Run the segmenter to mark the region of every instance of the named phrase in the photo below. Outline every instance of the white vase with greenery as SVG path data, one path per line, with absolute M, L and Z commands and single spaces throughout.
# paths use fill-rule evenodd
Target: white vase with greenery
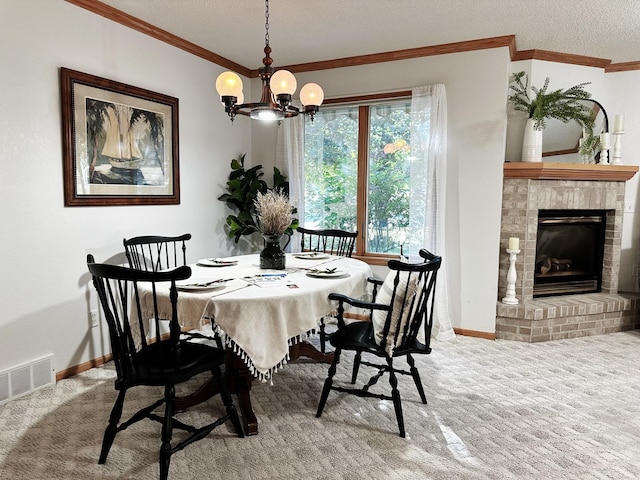
M 512 75 L 510 86 L 511 93 L 508 98 L 514 110 L 526 112 L 528 117 L 523 140 L 522 162 L 542 162 L 542 133 L 545 127 L 545 119 L 554 118 L 566 123 L 572 120 L 579 122 L 582 126 L 590 129 L 593 123 L 591 109 L 580 101 L 590 99 L 591 94 L 583 89 L 588 83 L 582 83 L 571 87 L 565 90 L 559 89 L 548 92 L 549 80 L 547 76 L 542 88 L 537 88 L 529 85 L 528 76 L 522 71 Z

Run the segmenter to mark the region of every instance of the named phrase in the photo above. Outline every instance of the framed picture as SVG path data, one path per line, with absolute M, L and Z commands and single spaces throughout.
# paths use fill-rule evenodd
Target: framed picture
M 95 206 L 180 204 L 178 139 L 178 99 L 139 88 L 61 67 L 60 71 L 62 110 L 64 190 L 65 206 Z

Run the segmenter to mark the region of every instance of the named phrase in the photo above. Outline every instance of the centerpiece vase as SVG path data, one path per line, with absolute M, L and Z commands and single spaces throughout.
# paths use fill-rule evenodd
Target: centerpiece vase
M 530 118 L 527 121 L 524 132 L 522 154 L 522 162 L 542 162 L 542 139 L 543 131 L 535 129 L 535 120 Z
M 271 234 L 273 235 L 263 234 L 265 245 L 263 249 L 260 253 L 260 269 L 266 269 L 285 270 L 285 262 L 286 258 L 284 249 L 289 244 L 290 236 L 286 234 Z M 282 237 L 286 237 L 286 242 L 284 246 L 282 246 Z

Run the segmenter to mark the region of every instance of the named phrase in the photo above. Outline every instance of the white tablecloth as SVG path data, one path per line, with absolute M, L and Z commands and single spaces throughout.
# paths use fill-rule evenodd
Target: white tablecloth
M 227 258 L 224 260 L 238 260 L 237 266 L 211 267 L 192 265 L 192 276 L 186 283 L 204 282 L 219 279 L 230 279 L 222 289 L 202 292 L 179 291 L 178 312 L 181 326 L 191 329 L 201 328 L 204 320 L 210 320 L 214 330 L 223 336 L 226 345 L 234 350 L 244 361 L 254 375 L 262 379 L 269 378 L 275 370 L 287 361 L 289 345 L 297 342 L 316 329 L 322 317 L 329 314 L 335 307 L 327 297 L 332 291 L 352 296 L 360 296 L 366 290 L 366 278 L 371 275 L 370 267 L 364 262 L 350 258 L 334 257 L 318 260 L 299 259 L 288 253 L 286 260 L 286 270 L 260 270 L 258 254 Z M 262 287 L 249 282 L 243 278 L 267 273 L 286 273 L 286 285 Z M 348 273 L 344 276 L 331 278 L 314 278 L 307 275 L 307 269 L 317 267 L 322 269 L 336 267 Z M 164 313 L 169 318 L 167 295 Z

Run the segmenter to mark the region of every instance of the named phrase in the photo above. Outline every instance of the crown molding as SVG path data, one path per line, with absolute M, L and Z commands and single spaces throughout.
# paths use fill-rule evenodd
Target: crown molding
M 606 73 L 611 73 L 627 71 L 640 70 L 640 61 L 635 61 L 633 62 L 611 63 L 608 67 L 604 68 Z
M 144 21 L 112 7 L 97 0 L 64 0 L 69 3 L 85 9 L 108 19 L 154 38 L 211 62 L 234 71 L 241 75 L 250 76 L 250 70 L 245 67 L 168 32 Z
M 504 47 L 508 47 L 511 53 L 515 46 L 515 35 L 501 36 L 438 45 L 421 47 L 357 56 L 347 57 L 331 60 L 283 66 L 286 69 L 294 73 L 333 69 L 411 59 L 438 55 Z
M 561 63 L 587 66 L 605 68 L 611 64 L 611 60 L 593 57 L 564 53 L 542 50 L 534 49 L 532 50 L 527 50 L 519 51 L 512 57 L 512 61 L 529 60 L 542 60 Z
M 504 47 L 508 47 L 511 61 L 528 60 L 540 60 L 602 68 L 608 73 L 636 70 L 640 70 L 640 61 L 617 63 L 613 63 L 608 59 L 535 49 L 529 50 L 517 51 L 515 43 L 515 35 L 501 36 L 386 52 L 348 57 L 338 59 L 282 66 L 293 73 L 297 73 L 365 65 L 447 54 Z M 234 71 L 239 74 L 251 78 L 259 78 L 258 69 L 250 69 L 128 14 L 97 0 L 64 0 L 67 2 L 87 10 L 211 62 Z

